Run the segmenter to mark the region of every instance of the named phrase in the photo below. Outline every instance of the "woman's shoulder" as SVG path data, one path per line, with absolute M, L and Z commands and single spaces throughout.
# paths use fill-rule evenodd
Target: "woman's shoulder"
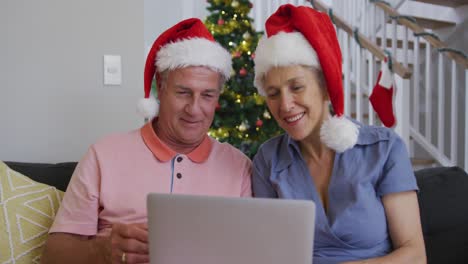
M 273 153 L 277 150 L 284 147 L 289 143 L 290 137 L 286 134 L 283 134 L 276 136 L 269 139 L 260 145 L 258 152 L 267 153 Z
M 359 152 L 368 157 L 380 157 L 384 159 L 384 157 L 388 157 L 391 155 L 399 155 L 407 149 L 404 141 L 393 129 L 381 126 L 377 126 L 363 125 L 361 123 L 359 130 L 359 134 L 357 143 L 353 149 L 353 153 Z
M 398 134 L 395 133 L 395 131 L 389 128 L 380 126 L 375 126 L 369 125 L 359 124 L 359 134 L 357 144 L 360 145 L 368 145 L 377 143 L 382 142 L 392 142 L 396 141 L 401 140 Z

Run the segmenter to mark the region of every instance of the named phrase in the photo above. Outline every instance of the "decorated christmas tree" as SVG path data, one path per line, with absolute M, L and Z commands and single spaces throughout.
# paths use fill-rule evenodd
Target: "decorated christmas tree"
M 261 33 L 255 31 L 252 24 L 253 20 L 248 15 L 252 7 L 249 0 L 207 0 L 210 13 L 205 22 L 208 28 L 218 42 L 231 52 L 233 61 L 233 72 L 221 96 L 212 127 L 208 134 L 220 141 L 229 143 L 238 148 L 250 157 L 254 156 L 260 144 L 272 137 L 278 135 L 282 132 L 269 112 L 262 96 L 258 95 L 257 90 L 253 85 L 254 71 L 254 52 Z

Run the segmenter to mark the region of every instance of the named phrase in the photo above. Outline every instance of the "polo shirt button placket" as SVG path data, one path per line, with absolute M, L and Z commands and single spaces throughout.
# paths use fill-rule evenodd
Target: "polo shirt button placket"
M 178 166 L 182 166 L 182 162 L 183 162 L 185 157 L 182 155 L 178 155 L 175 157 L 175 161 L 176 163 L 174 165 L 174 169 L 181 171 L 179 170 L 182 169 Z M 180 172 L 177 172 L 175 175 L 178 180 L 182 180 L 182 173 Z

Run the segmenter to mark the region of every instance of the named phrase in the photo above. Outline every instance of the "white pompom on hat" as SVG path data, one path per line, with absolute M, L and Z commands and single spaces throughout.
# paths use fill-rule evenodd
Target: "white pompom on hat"
M 271 68 L 277 66 L 289 66 L 294 65 L 313 66 L 322 70 L 325 80 L 327 90 L 335 115 L 323 123 L 320 132 L 321 141 L 336 152 L 343 152 L 351 148 L 356 144 L 360 127 L 344 116 L 344 95 L 342 79 L 342 56 L 335 29 L 328 15 L 305 6 L 295 6 L 288 3 L 279 7 L 277 11 L 266 20 L 266 35 L 259 42 L 255 54 L 255 78 L 254 83 L 260 95 L 265 95 L 262 85 L 264 74 Z
M 160 74 L 166 70 L 172 70 L 192 66 L 205 66 L 218 72 L 223 75 L 226 80 L 230 77 L 232 66 L 231 56 L 229 52 L 218 43 L 214 39 L 209 31 L 200 19 L 195 18 L 191 18 L 182 21 L 162 33 L 155 41 L 152 46 L 147 57 L 144 72 L 144 98 L 140 99 L 137 108 L 139 113 L 146 118 L 152 118 L 158 114 L 159 104 L 151 93 L 151 85 L 156 72 L 157 83 L 160 84 Z

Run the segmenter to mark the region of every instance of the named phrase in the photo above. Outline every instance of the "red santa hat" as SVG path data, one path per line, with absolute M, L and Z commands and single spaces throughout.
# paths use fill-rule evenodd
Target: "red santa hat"
M 260 40 L 255 53 L 255 78 L 254 83 L 260 95 L 265 95 L 262 85 L 263 76 L 271 67 L 280 66 L 297 65 L 312 66 L 321 70 L 324 76 L 327 90 L 335 115 L 323 123 L 320 132 L 320 136 L 323 143 L 338 152 L 343 152 L 356 144 L 359 132 L 358 126 L 344 116 L 344 96 L 342 80 L 342 57 L 334 26 L 327 14 L 322 13 L 308 7 L 302 6 L 297 7 L 290 4 L 279 6 L 277 11 L 266 20 L 266 35 Z
M 151 95 L 151 85 L 156 72 L 156 80 L 159 85 L 161 72 L 192 66 L 205 66 L 223 75 L 227 81 L 230 76 L 232 68 L 231 56 L 229 52 L 216 42 L 211 34 L 200 19 L 194 18 L 190 18 L 182 21 L 162 33 L 155 41 L 152 46 L 147 57 L 144 73 L 144 97 L 138 102 L 138 111 L 146 118 L 151 118 L 157 115 L 159 106 L 153 95 Z

